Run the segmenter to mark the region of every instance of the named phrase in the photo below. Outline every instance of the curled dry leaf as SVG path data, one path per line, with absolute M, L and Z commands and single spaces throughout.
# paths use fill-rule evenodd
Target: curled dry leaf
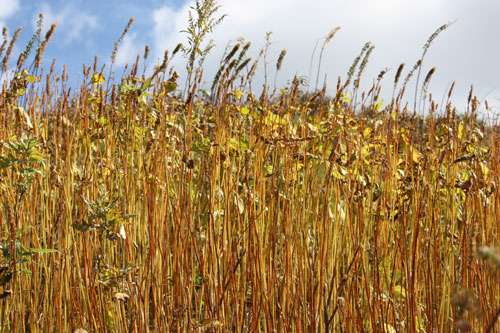
M 82 328 L 79 328 L 75 330 L 74 333 L 88 333 L 88 331 Z
M 126 301 L 128 300 L 130 296 L 128 294 L 120 292 L 118 292 L 114 294 L 114 298 L 117 300 Z
M 206 330 L 215 328 L 224 326 L 223 325 L 223 323 L 214 318 L 210 318 L 203 320 L 200 325 L 200 328 Z

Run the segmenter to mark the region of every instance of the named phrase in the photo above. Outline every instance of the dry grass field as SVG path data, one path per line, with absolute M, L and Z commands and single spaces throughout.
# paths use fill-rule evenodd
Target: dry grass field
M 256 95 L 249 87 L 262 58 L 252 59 L 246 55 L 250 45 L 233 44 L 222 57 L 220 69 L 208 89 L 202 89 L 203 61 L 209 50 L 204 40 L 223 19 L 212 0 L 196 2 L 186 30 L 189 42 L 165 54 L 164 62 L 145 74 L 142 64 L 148 50 L 118 78 L 96 58 L 93 65 L 83 67 L 85 75 L 78 87 L 70 85 L 67 73 L 56 74 L 53 67 L 41 69 L 41 58 L 56 26 L 27 46 L 12 74 L 6 68 L 19 32 L 1 48 L 3 83 L 0 98 L 0 290 L 0 331 L 10 332 L 396 332 L 499 331 L 496 321 L 500 306 L 500 256 L 498 252 L 500 204 L 500 133 L 497 123 L 477 116 L 488 104 L 480 103 L 471 90 L 466 113 L 458 114 L 452 104 L 450 91 L 442 114 L 426 90 L 433 71 L 418 83 L 421 63 L 430 44 L 448 25 L 441 27 L 430 38 L 420 61 L 406 73 L 404 65 L 395 73 L 393 101 L 381 102 L 380 83 L 384 71 L 369 91 L 359 92 L 359 81 L 372 49 L 367 43 L 345 78 L 339 78 L 338 85 L 311 90 L 296 76 L 285 89 L 273 89 L 272 83 Z M 169 64 L 173 57 L 186 57 L 187 77 L 180 77 Z M 279 72 L 286 50 L 270 69 Z M 115 46 L 115 51 L 130 27 L 131 21 Z M 416 78 L 418 90 L 413 101 L 414 82 Z M 323 48 L 336 32 L 325 38 Z

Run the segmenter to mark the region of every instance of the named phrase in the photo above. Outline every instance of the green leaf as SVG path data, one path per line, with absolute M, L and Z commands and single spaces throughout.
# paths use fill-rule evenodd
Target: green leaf
M 417 316 L 415 317 L 415 321 L 416 331 L 419 332 L 426 332 L 426 330 L 423 319 Z
M 34 153 L 30 154 L 30 159 L 34 161 L 43 161 L 44 159 L 44 157 L 37 152 L 38 153 Z
M 10 159 L 5 157 L 0 157 L 0 168 L 5 168 L 9 167 L 13 164 L 13 160 Z
M 273 166 L 271 165 L 264 165 L 263 168 L 265 177 L 266 176 L 268 176 L 272 174 L 273 172 Z
M 173 91 L 177 88 L 177 83 L 169 81 L 168 83 L 167 81 L 166 88 L 166 92 L 169 93 Z
M 210 151 L 210 140 L 209 138 L 205 138 L 200 141 L 198 141 L 194 142 L 192 148 L 191 146 L 191 151 L 198 153 Z
M 151 87 L 151 81 L 153 77 L 149 77 L 144 83 L 142 87 L 143 91 L 145 89 L 149 89 L 147 88 Z
M 23 234 L 25 230 L 32 228 L 31 226 L 29 226 L 22 228 L 18 229 L 17 233 L 17 237 L 19 237 Z
M 24 256 L 20 259 L 16 261 L 18 262 L 15 263 L 20 264 L 26 263 L 31 261 L 32 260 L 28 257 Z
M 400 299 L 402 299 L 406 298 L 407 294 L 405 289 L 404 287 L 400 285 L 396 285 L 393 290 L 396 297 Z
M 21 268 L 21 272 L 22 270 L 25 274 L 30 275 L 33 273 L 28 269 L 24 268 Z

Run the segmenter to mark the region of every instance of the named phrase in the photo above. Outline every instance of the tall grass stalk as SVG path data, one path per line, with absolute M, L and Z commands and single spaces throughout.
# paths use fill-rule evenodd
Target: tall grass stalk
M 414 108 L 414 115 L 417 111 L 416 106 L 417 96 L 419 79 L 420 77 L 421 69 L 424 58 L 428 51 L 432 43 L 436 37 L 450 26 L 456 22 L 454 21 L 443 25 L 438 28 L 428 39 L 425 44 L 423 48 L 423 52 L 420 58 L 417 63 L 418 63 L 418 70 L 415 87 Z
M 318 83 L 320 72 L 322 60 L 322 58 L 324 50 L 329 42 L 333 39 L 336 34 L 341 28 L 340 26 L 337 26 L 329 32 L 327 36 L 324 37 L 323 43 L 320 52 L 318 63 L 318 67 L 317 71 L 315 87 L 315 92 L 318 88 Z

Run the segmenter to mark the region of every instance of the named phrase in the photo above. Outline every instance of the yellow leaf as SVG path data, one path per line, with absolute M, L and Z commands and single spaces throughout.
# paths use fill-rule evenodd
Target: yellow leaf
M 33 153 L 29 155 L 30 159 L 37 161 L 43 161 L 44 159 L 44 157 L 43 156 L 36 153 Z
M 108 323 L 110 326 L 114 326 L 114 316 L 112 311 L 110 310 L 108 310 L 107 313 L 107 317 Z
M 373 130 L 369 127 L 368 127 L 363 131 L 363 135 L 364 139 L 366 139 L 370 138 L 372 131 Z
M 412 157 L 413 162 L 417 164 L 419 163 L 421 158 L 422 158 L 422 154 L 416 149 L 412 146 L 410 146 L 410 149 Z
M 263 167 L 264 175 L 267 176 L 272 175 L 273 171 L 273 166 L 271 165 L 263 165 Z
M 396 121 L 396 116 L 397 116 L 396 112 L 392 112 L 391 115 L 392 120 L 395 121 Z
M 417 316 L 415 319 L 415 323 L 416 331 L 419 332 L 426 332 L 424 323 L 423 319 Z
M 402 128 L 400 132 L 401 134 L 401 138 L 404 142 L 404 143 L 408 145 L 410 144 L 410 140 L 409 138 L 410 134 L 408 129 Z
M 464 133 L 464 125 L 463 121 L 461 122 L 460 123 L 458 127 L 458 136 L 459 140 L 462 140 Z
M 341 166 L 334 166 L 332 169 L 332 174 L 335 178 L 339 180 L 343 180 L 345 179 L 344 174 L 346 174 L 345 168 L 344 170 Z
M 481 162 L 480 163 L 480 167 L 482 172 L 484 176 L 484 178 L 487 178 L 489 174 L 489 170 L 490 171 L 488 167 L 487 167 L 485 163 Z
M 361 155 L 364 161 L 365 159 L 366 161 L 367 157 L 371 154 L 371 146 L 369 145 L 364 145 L 361 150 Z
M 380 99 L 382 100 L 376 102 L 374 105 L 374 107 L 376 111 L 380 111 L 381 107 L 382 109 L 383 99 Z
M 235 99 L 239 99 L 243 96 L 243 92 L 239 90 L 236 90 L 231 93 L 237 98 Z
M 471 177 L 471 173 L 467 170 L 462 169 L 462 170 L 459 171 L 458 176 L 459 181 L 463 182 L 467 182 Z
M 239 108 L 239 112 L 243 115 L 247 115 L 248 114 L 250 110 L 246 107 L 241 107 L 243 108 Z
M 92 75 L 91 83 L 96 84 L 96 85 L 104 83 L 106 81 L 102 74 L 98 74 L 100 73 L 96 73 Z

